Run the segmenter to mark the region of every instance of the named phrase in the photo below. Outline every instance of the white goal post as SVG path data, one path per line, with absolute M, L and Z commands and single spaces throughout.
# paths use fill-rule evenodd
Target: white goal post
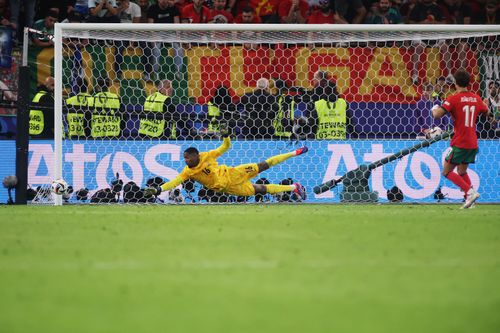
M 441 77 L 447 78 L 462 65 L 473 71 L 476 92 L 487 98 L 486 83 L 498 81 L 498 64 L 493 64 L 500 53 L 498 47 L 500 25 L 333 25 L 279 24 L 119 24 L 56 23 L 54 36 L 55 120 L 53 179 L 63 179 L 63 140 L 72 140 L 76 143 L 87 143 L 92 139 L 99 145 L 112 144 L 108 141 L 81 136 L 72 139 L 68 134 L 64 111 L 64 100 L 68 98 L 65 60 L 69 40 L 85 41 L 97 48 L 102 43 L 115 48 L 115 54 L 103 53 L 106 61 L 117 61 L 116 52 L 123 42 L 137 49 L 152 48 L 148 51 L 151 58 L 165 57 L 162 49 L 157 50 L 153 43 L 166 43 L 174 54 L 170 65 L 176 73 L 166 76 L 152 64 L 153 72 L 159 78 L 151 83 L 144 80 L 143 87 L 146 92 L 155 92 L 157 82 L 167 78 L 171 81 L 188 81 L 179 84 L 186 92 L 186 99 L 205 106 L 215 87 L 207 85 L 207 81 L 218 75 L 215 68 L 226 59 L 219 60 L 215 57 L 229 53 L 227 62 L 220 68 L 251 67 L 252 73 L 227 73 L 229 88 L 237 99 L 256 88 L 236 82 L 245 80 L 254 84 L 262 68 L 271 68 L 270 73 L 263 75 L 272 85 L 272 94 L 277 94 L 279 80 L 286 83 L 292 99 L 304 91 L 311 91 L 311 74 L 320 70 L 336 81 L 339 95 L 354 105 L 351 125 L 356 135 L 323 139 L 314 133 L 299 138 L 303 143 L 314 142 L 323 150 L 312 154 L 301 166 L 301 175 L 314 174 L 317 182 L 307 184 L 313 202 L 331 202 L 337 193 L 313 196 L 312 186 L 342 175 L 360 164 L 378 159 L 412 144 L 426 133 L 412 133 L 405 119 L 415 108 L 428 84 L 435 86 Z M 411 201 L 433 201 L 430 194 L 446 183 L 442 178 L 437 179 L 432 168 L 441 162 L 441 150 L 447 145 L 444 141 L 432 158 L 416 153 L 417 161 L 409 166 L 407 159 L 390 170 L 402 173 L 387 184 L 381 171 L 375 171 L 369 184 L 385 201 L 386 193 L 379 193 L 391 185 L 398 186 Z M 255 147 L 274 148 L 286 140 L 276 137 L 277 129 L 269 136 L 258 137 L 242 129 L 236 140 L 242 141 L 236 153 L 248 158 L 227 160 L 234 163 L 252 163 L 269 156 L 265 150 L 254 156 L 244 151 Z M 175 144 L 178 140 L 191 141 L 191 136 L 167 137 L 158 140 L 141 136 L 129 140 L 122 130 L 120 140 L 138 142 L 137 149 L 153 149 L 143 143 Z M 307 123 L 310 104 L 301 100 L 292 109 L 292 135 L 303 122 Z M 485 137 L 484 149 L 478 159 L 498 159 L 498 137 Z M 124 91 L 121 80 L 141 80 L 127 66 L 122 77 L 112 73 L 119 92 Z M 385 107 L 398 118 L 387 123 L 382 112 L 369 110 Z M 272 180 L 294 176 L 293 159 L 287 169 L 276 169 L 284 174 Z M 410 169 L 415 181 L 409 184 L 398 178 L 405 177 L 405 167 Z M 217 146 L 217 136 L 196 136 L 196 140 L 213 142 L 213 147 Z M 257 56 L 240 61 L 235 58 L 253 51 Z M 485 195 L 486 201 L 499 202 L 498 194 Z M 494 187 L 499 185 L 495 175 L 487 174 Z M 384 149 L 385 139 L 395 147 L 390 152 Z M 266 51 L 255 50 L 251 45 L 266 46 Z M 347 149 L 338 156 L 333 153 L 338 147 Z M 104 70 L 115 69 L 116 65 L 102 64 Z M 294 149 L 292 144 L 283 145 L 278 150 Z M 480 164 L 481 170 L 488 170 L 490 164 Z M 56 197 L 55 204 L 62 205 L 62 197 Z M 295 62 L 286 59 L 288 54 L 296 57 Z M 137 57 L 134 50 L 126 51 L 132 57 Z M 89 71 L 91 80 L 95 80 L 95 72 Z M 452 199 L 459 200 L 457 192 L 453 192 Z M 151 176 L 167 177 L 151 171 Z M 448 130 L 452 123 L 448 123 L 441 129 Z M 314 63 L 326 59 L 332 63 Z M 418 170 L 416 164 L 428 164 Z M 154 170 L 172 169 L 168 167 L 158 167 Z M 245 146 L 244 141 L 258 142 Z M 127 109 L 135 110 L 135 105 L 130 104 Z M 349 142 L 356 142 L 355 146 L 349 146 Z M 180 63 L 174 57 L 181 58 Z

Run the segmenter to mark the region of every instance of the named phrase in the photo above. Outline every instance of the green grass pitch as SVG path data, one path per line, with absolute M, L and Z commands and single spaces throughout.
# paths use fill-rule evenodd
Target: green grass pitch
M 475 209 L 459 211 L 458 206 L 425 205 L 383 206 L 348 205 L 129 206 L 0 207 L 0 333 L 30 332 L 107 332 L 308 332 L 500 332 L 500 205 L 480 205 Z

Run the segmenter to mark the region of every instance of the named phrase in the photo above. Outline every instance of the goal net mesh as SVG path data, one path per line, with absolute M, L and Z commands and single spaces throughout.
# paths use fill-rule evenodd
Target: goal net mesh
M 500 202 L 498 177 L 499 153 L 498 73 L 499 32 L 394 31 L 390 32 L 286 31 L 264 31 L 260 29 L 241 31 L 139 31 L 131 24 L 129 30 L 71 29 L 62 27 L 63 143 L 63 178 L 76 190 L 88 188 L 88 197 L 73 195 L 68 201 L 75 202 L 286 202 L 298 200 L 293 193 L 252 197 L 239 197 L 216 193 L 193 182 L 184 183 L 176 189 L 149 200 L 143 197 L 143 188 L 173 179 L 184 167 L 183 151 L 190 146 L 206 152 L 221 145 L 220 130 L 226 128 L 232 133 L 232 147 L 218 161 L 229 166 L 260 162 L 271 156 L 308 146 L 309 152 L 281 163 L 260 174 L 251 181 L 259 183 L 284 184 L 299 182 L 307 189 L 307 203 L 348 202 L 386 202 L 403 198 L 403 202 L 462 201 L 463 193 L 441 175 L 442 163 L 450 140 L 443 140 L 372 170 L 370 176 L 363 172 L 351 173 L 335 188 L 320 194 L 312 193 L 315 185 L 344 176 L 348 172 L 417 144 L 433 133 L 453 130 L 453 120 L 447 117 L 434 121 L 430 111 L 433 105 L 440 104 L 455 90 L 452 73 L 463 67 L 473 75 L 470 89 L 489 102 L 490 114 L 478 119 L 479 155 L 468 173 L 483 202 Z

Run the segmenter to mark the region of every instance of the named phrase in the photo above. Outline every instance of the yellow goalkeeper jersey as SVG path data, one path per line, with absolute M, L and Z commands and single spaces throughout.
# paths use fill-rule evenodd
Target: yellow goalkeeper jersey
M 206 152 L 200 152 L 200 162 L 196 167 L 192 168 L 186 166 L 178 176 L 161 186 L 162 191 L 167 191 L 172 189 L 179 185 L 184 181 L 189 179 L 197 181 L 206 187 L 217 191 L 221 191 L 227 187 L 230 181 L 230 178 L 228 174 L 228 167 L 225 165 L 218 165 L 217 158 L 219 157 L 230 148 L 231 143 L 229 138 L 224 138 L 222 145 L 216 149 Z

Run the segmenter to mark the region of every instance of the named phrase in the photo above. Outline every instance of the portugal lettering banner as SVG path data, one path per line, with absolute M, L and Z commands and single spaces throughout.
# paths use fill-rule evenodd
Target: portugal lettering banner
M 163 77 L 173 80 L 176 96 L 182 99 L 192 98 L 199 103 L 205 103 L 211 97 L 218 86 L 224 85 L 232 89 L 238 96 L 255 89 L 256 81 L 261 77 L 285 80 L 289 85 L 310 88 L 314 71 L 324 70 L 330 73 L 336 82 L 339 91 L 348 102 L 414 103 L 420 98 L 422 86 L 412 83 L 412 75 L 414 48 L 410 47 L 331 47 L 313 48 L 299 46 L 287 47 L 278 43 L 275 48 L 261 47 L 250 49 L 240 46 L 194 47 L 184 50 L 184 61 L 188 66 L 181 66 L 185 72 L 183 77 L 187 78 L 187 85 L 176 80 L 174 53 L 171 47 L 161 44 L 158 71 Z M 124 50 L 122 68 L 127 68 L 123 73 L 122 80 L 116 80 L 114 61 L 116 50 L 112 47 L 96 45 L 90 45 L 84 48 L 65 52 L 64 84 L 67 92 L 71 91 L 72 85 L 71 79 L 77 73 L 84 76 L 92 86 L 95 78 L 105 72 L 114 81 L 110 90 L 120 95 L 124 104 L 132 105 L 143 104 L 145 97 L 155 89 L 153 83 L 142 81 L 144 68 L 141 49 L 129 47 Z M 446 72 L 443 57 L 438 48 L 428 48 L 420 56 L 418 67 L 419 81 L 433 83 Z M 32 48 L 29 55 L 36 83 L 40 83 L 53 72 L 53 48 L 40 49 Z M 467 49 L 466 54 L 467 71 L 474 72 L 472 90 L 479 91 L 479 73 L 477 57 L 473 50 Z M 452 59 L 456 59 L 457 55 L 454 50 L 450 50 Z

